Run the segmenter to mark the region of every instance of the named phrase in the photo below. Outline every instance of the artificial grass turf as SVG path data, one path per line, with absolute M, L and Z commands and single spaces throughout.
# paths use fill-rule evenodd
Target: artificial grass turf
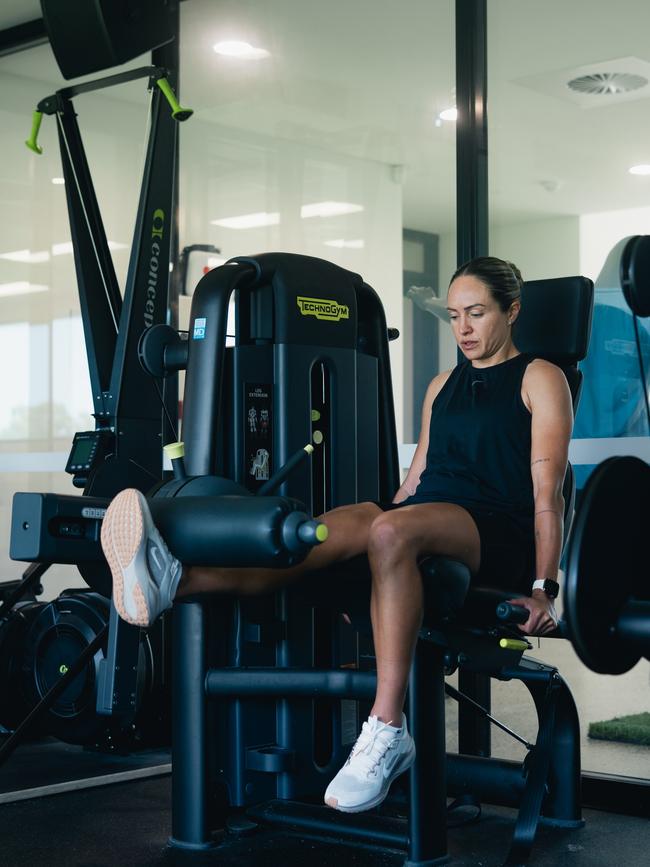
M 590 723 L 588 733 L 590 738 L 644 745 L 650 746 L 650 712 L 643 712 L 609 720 Z

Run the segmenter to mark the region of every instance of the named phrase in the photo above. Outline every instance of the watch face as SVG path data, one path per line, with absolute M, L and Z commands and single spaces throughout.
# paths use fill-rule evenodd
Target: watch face
M 545 593 L 553 598 L 557 598 L 559 591 L 559 583 L 551 579 L 545 579 L 543 588 Z

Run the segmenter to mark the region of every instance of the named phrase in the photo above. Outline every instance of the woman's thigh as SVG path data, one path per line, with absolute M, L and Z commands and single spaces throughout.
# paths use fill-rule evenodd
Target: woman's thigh
M 469 512 L 458 504 L 437 502 L 407 505 L 384 513 L 383 517 L 372 526 L 372 545 L 383 545 L 394 550 L 398 548 L 405 549 L 418 560 L 427 555 L 439 555 L 458 560 L 468 566 L 472 573 L 478 572 L 480 566 L 481 542 L 477 526 Z

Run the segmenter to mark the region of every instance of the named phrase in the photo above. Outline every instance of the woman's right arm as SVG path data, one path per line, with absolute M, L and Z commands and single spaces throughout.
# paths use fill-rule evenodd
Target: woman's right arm
M 399 503 L 415 493 L 422 473 L 425 468 L 429 439 L 430 420 L 433 402 L 443 387 L 452 371 L 451 369 L 439 374 L 430 382 L 425 395 L 422 408 L 420 433 L 413 459 L 406 477 L 393 499 L 393 503 Z

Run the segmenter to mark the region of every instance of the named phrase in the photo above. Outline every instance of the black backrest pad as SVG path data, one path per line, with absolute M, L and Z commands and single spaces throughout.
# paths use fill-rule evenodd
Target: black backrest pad
M 522 290 L 522 308 L 513 330 L 514 342 L 520 351 L 544 358 L 564 368 L 575 364 L 586 357 L 588 347 L 593 309 L 593 282 L 585 277 L 569 277 L 524 282 Z

